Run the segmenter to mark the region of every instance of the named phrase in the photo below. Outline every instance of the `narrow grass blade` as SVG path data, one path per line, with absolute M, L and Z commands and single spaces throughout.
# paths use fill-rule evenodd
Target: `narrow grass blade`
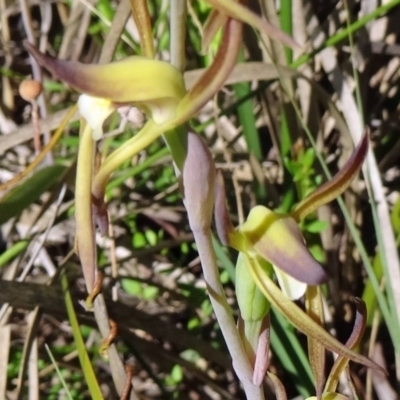
M 103 396 L 93 369 L 93 367 L 85 346 L 80 330 L 68 285 L 67 275 L 63 274 L 61 280 L 62 287 L 64 294 L 64 298 L 70 323 L 72 328 L 74 339 L 78 352 L 79 358 L 83 373 L 91 395 L 92 399 L 97 400 L 103 400 Z
M 45 344 L 45 348 L 54 367 L 56 371 L 62 385 L 65 391 L 66 397 L 67 395 L 68 400 L 73 400 L 64 378 L 62 374 L 52 353 L 51 350 L 47 344 Z

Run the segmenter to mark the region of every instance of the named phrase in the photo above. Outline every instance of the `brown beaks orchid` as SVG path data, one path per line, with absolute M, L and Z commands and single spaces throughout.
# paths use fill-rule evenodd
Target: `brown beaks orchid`
M 224 32 L 219 49 L 212 64 L 193 86 L 190 90 L 186 91 L 182 73 L 168 63 L 145 57 L 130 57 L 124 60 L 107 64 L 90 65 L 56 59 L 43 54 L 27 42 L 26 47 L 39 63 L 60 79 L 68 83 L 82 94 L 78 103 L 83 120 L 81 125 L 76 184 L 77 249 L 81 259 L 84 275 L 88 291 L 92 290 L 96 276 L 97 267 L 93 225 L 98 224 L 103 235 L 107 230 L 107 210 L 104 203 L 105 189 L 111 174 L 126 161 L 149 145 L 162 134 L 167 133 L 188 121 L 222 86 L 236 63 L 242 35 L 241 23 L 226 17 Z M 94 141 L 102 137 L 102 126 L 106 118 L 119 106 L 125 104 L 131 104 L 143 109 L 149 120 L 137 134 L 105 158 L 96 173 L 94 169 Z M 179 168 L 179 161 L 175 160 Z M 148 56 L 152 51 L 147 51 Z
M 305 285 L 319 285 L 327 281 L 327 276 L 321 265 L 313 258 L 306 245 L 301 232 L 298 226 L 298 222 L 324 204 L 339 196 L 349 185 L 359 171 L 368 150 L 368 135 L 366 134 L 354 151 L 351 157 L 339 172 L 330 180 L 294 207 L 293 211 L 287 214 L 275 212 L 263 206 L 256 206 L 251 210 L 245 223 L 236 230 L 231 224 L 225 205 L 225 193 L 220 180 L 218 182 L 215 215 L 217 231 L 222 242 L 233 247 L 250 258 L 255 259 L 257 255 L 273 265 L 282 290 L 292 299 L 300 297 L 305 292 Z M 301 286 L 302 290 L 297 290 L 296 286 Z
M 366 358 L 355 353 L 341 344 L 323 329 L 319 320 L 311 315 L 304 313 L 292 300 L 298 298 L 305 293 L 307 287 L 313 288 L 325 282 L 327 277 L 322 267 L 316 261 L 308 250 L 297 223 L 320 206 L 339 196 L 349 185 L 360 169 L 368 150 L 368 134 L 365 134 L 361 142 L 356 148 L 350 158 L 340 171 L 334 177 L 297 205 L 291 213 L 285 214 L 275 212 L 263 206 L 257 206 L 252 209 L 246 222 L 236 230 L 230 221 L 225 202 L 225 193 L 221 180 L 217 181 L 215 212 L 215 217 L 218 234 L 223 243 L 232 247 L 239 251 L 241 262 L 246 266 L 248 273 L 235 283 L 240 297 L 243 291 L 241 286 L 246 287 L 250 285 L 245 279 L 251 279 L 268 301 L 296 327 L 308 336 L 326 348 L 343 356 L 371 367 L 377 367 L 374 363 Z M 246 315 L 252 314 L 247 308 L 259 307 L 265 309 L 264 300 L 259 300 L 257 305 L 253 296 L 248 296 L 248 304 L 244 305 L 246 299 L 239 301 L 240 310 Z M 270 268 L 272 267 L 280 285 L 280 290 L 271 278 Z M 316 303 L 311 302 L 312 308 Z M 314 297 L 318 299 L 318 294 Z

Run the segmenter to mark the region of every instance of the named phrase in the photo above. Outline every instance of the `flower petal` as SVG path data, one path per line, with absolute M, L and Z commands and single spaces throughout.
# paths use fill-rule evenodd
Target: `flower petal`
M 268 372 L 268 376 L 271 380 L 274 386 L 276 396 L 277 400 L 287 400 L 287 396 L 286 391 L 284 386 L 277 376 L 273 374 L 270 372 Z
M 369 145 L 369 130 L 367 129 L 361 141 L 354 151 L 349 159 L 337 174 L 331 179 L 322 185 L 314 192 L 297 204 L 291 213 L 291 216 L 297 221 L 304 219 L 309 214 L 321 206 L 331 201 L 342 194 L 348 187 L 360 169 L 368 151 Z
M 278 268 L 275 268 L 274 271 L 280 287 L 282 291 L 289 299 L 293 300 L 297 300 L 305 294 L 307 286 L 307 284 L 296 279 L 284 272 Z
M 201 49 L 202 54 L 206 54 L 208 50 L 210 44 L 212 40 L 215 36 L 218 31 L 226 22 L 228 17 L 225 15 L 214 9 L 213 8 L 203 28 L 202 43 Z
M 207 0 L 207 2 L 213 6 L 216 10 L 240 21 L 247 23 L 253 27 L 260 30 L 262 32 L 273 39 L 278 41 L 287 46 L 293 48 L 300 48 L 296 41 L 285 33 L 280 29 L 272 25 L 266 20 L 260 17 L 245 6 L 239 2 L 231 0 Z
M 109 101 L 104 99 L 92 97 L 83 93 L 78 100 L 78 107 L 81 115 L 86 121 L 93 131 L 92 134 L 93 140 L 98 140 L 102 138 L 103 132 L 103 124 L 106 119 L 115 111 L 116 107 Z
M 301 232 L 293 218 L 288 215 L 276 213 L 263 206 L 256 206 L 251 211 L 245 224 L 240 228 L 239 232 L 243 234 L 249 243 L 259 255 L 297 280 L 312 285 L 318 285 L 323 283 L 327 280 L 327 276 L 323 268 L 313 257 L 305 245 Z
M 346 347 L 353 349 L 360 343 L 363 334 L 365 330 L 367 319 L 367 313 L 366 306 L 363 300 L 356 298 L 355 300 L 357 309 L 355 321 L 353 330 L 349 338 L 346 343 Z M 344 371 L 348 364 L 348 359 L 339 355 L 332 368 L 325 385 L 325 391 L 328 392 L 336 390 L 340 377 L 341 373 Z
M 186 120 L 201 109 L 215 94 L 223 85 L 236 64 L 239 51 L 241 47 L 242 35 L 242 24 L 238 21 L 231 19 L 227 19 L 221 43 L 213 62 L 196 82 L 179 105 L 178 113 L 181 120 Z
M 156 123 L 161 123 L 175 115 L 176 107 L 186 93 L 183 76 L 177 69 L 168 63 L 139 56 L 132 56 L 120 61 L 107 64 L 86 64 L 53 58 L 42 53 L 29 43 L 25 41 L 24 46 L 35 58 L 38 62 L 58 78 L 66 82 L 80 92 L 88 94 L 92 96 L 109 100 L 114 103 L 127 103 L 144 106 L 146 111 L 150 111 L 150 117 L 153 118 L 153 111 Z
M 280 313 L 286 317 L 291 324 L 308 336 L 320 341 L 327 349 L 370 368 L 376 369 L 385 373 L 385 370 L 373 361 L 347 348 L 327 332 L 317 323 L 304 312 L 292 301 L 285 297 L 281 291 L 274 283 L 259 263 L 244 254 L 247 258 L 246 263 L 248 263 L 253 278 L 258 286 L 271 303 Z

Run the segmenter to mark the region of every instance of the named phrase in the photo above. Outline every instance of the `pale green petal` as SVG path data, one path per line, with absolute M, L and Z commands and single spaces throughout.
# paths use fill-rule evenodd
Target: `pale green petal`
M 249 270 L 249 266 L 247 262 L 247 258 L 241 253 L 239 253 L 235 269 L 236 273 L 236 295 L 241 315 L 244 321 L 262 321 L 269 311 L 270 307 L 270 303 L 269 302 L 256 284 Z M 270 264 L 269 267 L 265 265 L 266 273 L 272 273 Z

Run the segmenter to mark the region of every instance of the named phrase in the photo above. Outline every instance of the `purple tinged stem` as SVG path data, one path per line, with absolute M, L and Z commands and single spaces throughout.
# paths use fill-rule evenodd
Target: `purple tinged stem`
M 248 399 L 264 400 L 263 389 L 254 385 L 252 379 L 253 371 L 246 354 L 243 343 L 236 326 L 220 280 L 219 272 L 212 243 L 210 230 L 214 200 L 215 174 L 215 167 L 209 149 L 198 135 L 191 132 L 188 135 L 188 146 L 186 159 L 183 166 L 182 177 L 182 183 L 185 207 L 188 213 L 189 223 L 194 235 L 200 258 L 204 276 L 211 302 L 226 343 L 233 360 L 234 369 L 243 385 Z
M 366 327 L 367 316 L 367 312 L 365 303 L 360 298 L 355 298 L 356 308 L 356 315 L 353 330 L 349 338 L 346 343 L 346 347 L 350 349 L 354 349 L 359 344 L 361 340 Z M 324 392 L 335 392 L 339 381 L 340 375 L 345 369 L 348 365 L 349 359 L 340 355 L 339 355 L 336 360 L 333 366 L 326 382 Z

